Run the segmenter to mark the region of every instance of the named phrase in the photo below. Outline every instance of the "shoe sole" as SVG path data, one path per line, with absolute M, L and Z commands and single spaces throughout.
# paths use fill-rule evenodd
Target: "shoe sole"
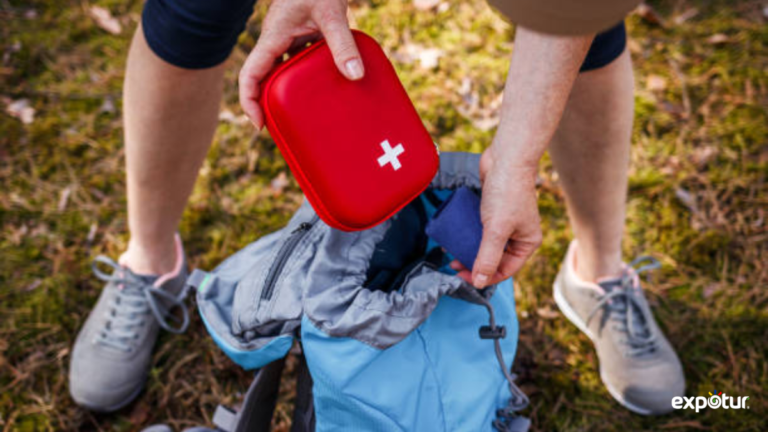
M 90 411 L 100 413 L 111 413 L 119 410 L 127 406 L 135 400 L 139 395 L 143 391 L 144 385 L 142 384 L 132 393 L 124 400 L 118 403 L 111 406 L 106 407 L 102 406 L 94 406 L 87 402 L 82 402 L 76 401 L 78 405 Z
M 585 323 L 571 307 L 563 295 L 560 288 L 560 278 L 558 277 L 553 286 L 553 296 L 556 304 L 564 316 L 592 341 L 593 345 L 596 344 L 595 338 Z M 600 376 L 601 380 L 611 396 L 620 404 L 631 411 L 646 416 L 655 415 L 652 411 L 638 406 L 626 401 L 619 391 L 612 386 L 605 378 L 600 367 Z

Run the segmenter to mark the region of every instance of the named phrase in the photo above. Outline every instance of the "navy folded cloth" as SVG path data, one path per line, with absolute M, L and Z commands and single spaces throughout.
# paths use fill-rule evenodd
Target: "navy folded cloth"
M 435 241 L 467 268 L 471 270 L 478 252 L 482 236 L 482 224 L 480 216 L 480 197 L 469 188 L 463 187 L 456 190 L 436 211 L 426 226 L 426 234 Z

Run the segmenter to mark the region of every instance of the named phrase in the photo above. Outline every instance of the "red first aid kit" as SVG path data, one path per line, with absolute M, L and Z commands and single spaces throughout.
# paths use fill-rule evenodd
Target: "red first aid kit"
M 381 47 L 370 36 L 358 31 L 352 31 L 364 65 L 365 75 L 360 81 L 350 81 L 339 72 L 325 41 L 319 41 L 275 68 L 261 84 L 260 104 L 265 114 L 265 123 L 303 191 L 318 215 L 330 226 L 347 231 L 363 230 L 383 222 L 415 198 L 429 185 L 439 166 L 438 151 Z

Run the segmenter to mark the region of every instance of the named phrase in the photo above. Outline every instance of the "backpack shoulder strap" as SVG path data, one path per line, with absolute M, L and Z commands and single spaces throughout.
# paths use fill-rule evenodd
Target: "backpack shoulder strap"
M 304 355 L 300 355 L 298 359 L 299 363 L 297 372 L 296 397 L 291 432 L 315 432 L 315 419 L 314 402 L 312 390 L 313 382 Z
M 219 431 L 229 432 L 266 431 L 270 430 L 273 413 L 276 405 L 280 381 L 286 358 L 281 358 L 259 369 L 246 394 L 241 408 L 236 411 L 222 405 L 218 406 L 213 418 L 213 422 Z
M 277 400 L 281 377 L 285 362 L 285 356 L 269 364 L 261 369 L 251 385 L 245 396 L 241 410 L 239 411 L 237 427 L 233 432 L 264 431 L 270 430 L 271 423 Z
M 218 406 L 213 417 L 213 422 L 219 432 L 241 432 L 264 431 L 270 430 L 279 390 L 280 381 L 286 358 L 281 358 L 260 369 L 250 386 L 246 394 L 241 408 L 236 411 L 222 405 Z M 299 363 L 297 373 L 296 397 L 291 432 L 315 432 L 315 415 L 312 394 L 312 379 L 303 356 L 299 356 Z

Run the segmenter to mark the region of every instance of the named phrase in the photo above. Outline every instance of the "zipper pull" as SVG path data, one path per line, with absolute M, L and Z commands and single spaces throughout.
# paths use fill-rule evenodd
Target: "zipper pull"
M 293 234 L 303 231 L 306 231 L 310 229 L 312 226 L 312 224 L 305 222 L 303 222 L 295 229 L 290 233 Z

